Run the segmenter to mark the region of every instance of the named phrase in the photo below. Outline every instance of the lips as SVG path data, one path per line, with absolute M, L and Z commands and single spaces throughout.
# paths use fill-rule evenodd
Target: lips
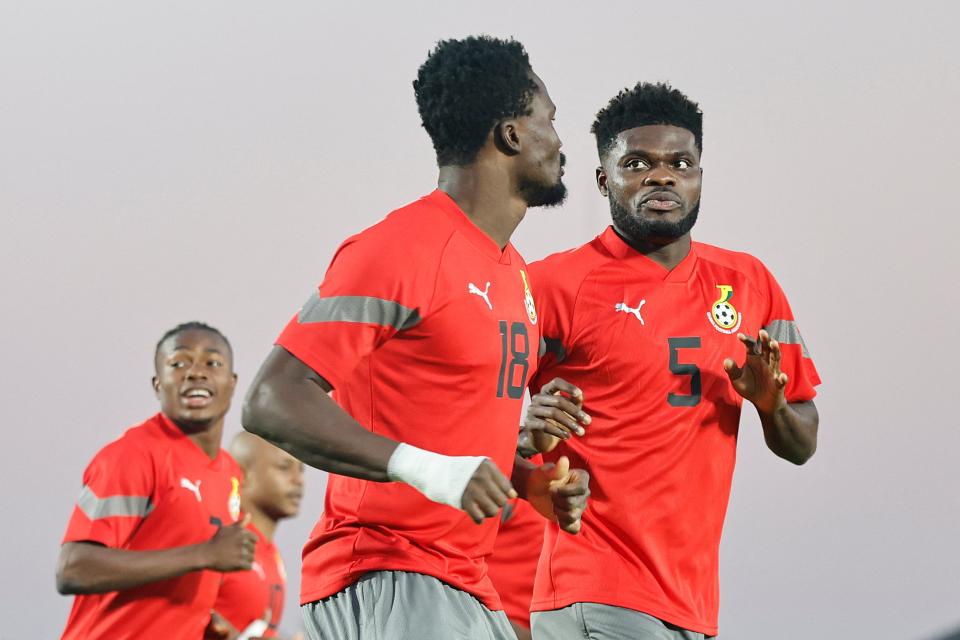
M 201 386 L 193 386 L 182 391 L 180 395 L 185 400 L 188 407 L 194 408 L 207 406 L 212 401 L 214 394 L 213 390 L 207 387 Z
M 681 207 L 681 199 L 675 193 L 668 191 L 657 191 L 644 196 L 640 203 L 640 208 L 658 211 L 670 211 Z

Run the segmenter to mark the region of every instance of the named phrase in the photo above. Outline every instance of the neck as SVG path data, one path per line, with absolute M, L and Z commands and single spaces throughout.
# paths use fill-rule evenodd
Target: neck
M 527 205 L 517 193 L 510 176 L 501 168 L 495 164 L 479 159 L 474 164 L 466 166 L 442 166 L 439 171 L 438 188 L 450 196 L 473 223 L 499 246 L 502 251 L 508 243 L 512 234 L 526 213 Z
M 223 427 L 223 418 L 211 422 L 202 424 L 196 423 L 188 423 L 178 422 L 172 419 L 170 420 L 190 439 L 212 460 L 217 456 L 220 451 Z
M 251 517 L 251 524 L 269 541 L 273 541 L 278 521 L 272 518 L 256 505 L 242 500 L 242 509 L 245 513 L 249 513 Z
M 677 238 L 646 238 L 638 240 L 630 238 L 614 225 L 614 229 L 620 238 L 637 251 L 669 271 L 676 267 L 689 254 L 691 247 L 691 237 L 689 232 Z

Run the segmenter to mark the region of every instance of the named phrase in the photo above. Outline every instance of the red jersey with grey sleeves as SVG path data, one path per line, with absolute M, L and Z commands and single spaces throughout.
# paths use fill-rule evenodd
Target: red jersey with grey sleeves
M 276 638 L 283 610 L 286 580 L 284 564 L 275 544 L 269 540 L 251 523 L 246 527 L 257 536 L 254 561 L 250 571 L 224 572 L 214 608 L 222 616 L 235 628 L 249 637 Z
M 524 262 L 510 243 L 502 250 L 469 219 L 449 196 L 438 190 L 388 215 L 383 221 L 342 243 L 322 282 L 276 341 L 335 387 L 333 397 L 358 422 L 377 434 L 448 456 L 488 456 L 506 476 L 510 477 L 525 386 L 536 365 L 539 342 L 538 320 Z M 476 596 L 490 609 L 501 609 L 500 601 L 487 575 L 486 558 L 491 552 L 499 523 L 495 517 L 478 526 L 461 510 L 430 501 L 409 484 L 379 483 L 330 474 L 323 513 L 304 549 L 301 601 L 307 603 L 337 593 L 368 572 L 380 570 L 412 571 L 435 577 Z
M 158 414 L 98 451 L 84 473 L 82 488 L 62 542 L 93 542 L 112 548 L 135 551 L 158 550 L 197 544 L 211 539 L 219 526 L 232 524 L 239 517 L 242 471 L 230 455 L 222 449 L 213 460 L 162 414 Z M 221 574 L 213 571 L 200 571 L 122 591 L 76 596 L 63 636 L 64 640 L 122 639 L 164 639 L 173 637 L 201 639 L 217 594 Z
M 548 524 L 534 590 L 532 610 L 553 610 L 578 602 L 593 602 L 635 609 L 692 631 L 716 635 L 719 601 L 718 550 L 731 484 L 742 400 L 730 383 L 721 363 L 728 357 L 742 363 L 745 353 L 736 332 L 756 336 L 762 327 L 782 346 L 782 370 L 790 377 L 785 392 L 788 402 L 810 401 L 820 380 L 783 291 L 757 258 L 694 242 L 688 256 L 670 272 L 633 249 L 609 228 L 589 244 L 530 265 L 546 348 L 532 386 L 536 389 L 557 376 L 583 389 L 585 410 L 593 418 L 584 437 L 561 442 L 545 459 L 568 455 L 572 466 L 587 468 L 591 475 L 591 498 L 578 536 L 563 535 L 554 524 Z

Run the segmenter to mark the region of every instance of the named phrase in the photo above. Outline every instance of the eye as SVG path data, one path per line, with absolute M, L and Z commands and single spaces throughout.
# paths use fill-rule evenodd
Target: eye
M 170 367 L 176 369 L 182 368 L 188 365 L 187 364 L 184 360 L 177 360 L 170 363 L 169 364 Z
M 691 162 L 685 159 L 681 159 L 676 162 L 676 168 L 683 170 L 691 168 L 693 166 Z
M 643 160 L 639 158 L 634 158 L 627 161 L 624 165 L 625 168 L 636 170 L 645 170 L 649 168 L 649 165 Z
M 208 366 L 215 368 L 219 368 L 223 366 L 223 362 L 216 360 L 212 360 L 208 362 Z

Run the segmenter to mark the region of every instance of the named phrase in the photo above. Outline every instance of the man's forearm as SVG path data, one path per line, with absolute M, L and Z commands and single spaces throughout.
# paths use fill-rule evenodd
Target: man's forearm
M 57 572 L 57 589 L 62 594 L 92 594 L 126 590 L 207 568 L 209 561 L 205 553 L 205 543 L 154 551 L 135 551 L 111 548 L 88 542 L 65 543 L 61 549 Z
M 811 402 L 789 403 L 770 413 L 758 412 L 763 428 L 765 440 L 769 449 L 782 458 L 799 465 L 804 463 L 814 454 L 817 445 L 818 415 L 815 405 Z
M 511 476 L 511 483 L 521 499 L 527 499 L 526 490 L 527 492 L 527 485 L 531 472 L 538 467 L 517 453 L 515 457 L 513 469 Z
M 328 396 L 329 386 L 305 365 L 281 348 L 275 347 L 255 379 L 244 404 L 242 422 L 245 429 L 262 437 L 309 465 L 332 473 L 381 482 L 389 480 L 386 466 L 399 443 L 369 431 L 358 423 Z

